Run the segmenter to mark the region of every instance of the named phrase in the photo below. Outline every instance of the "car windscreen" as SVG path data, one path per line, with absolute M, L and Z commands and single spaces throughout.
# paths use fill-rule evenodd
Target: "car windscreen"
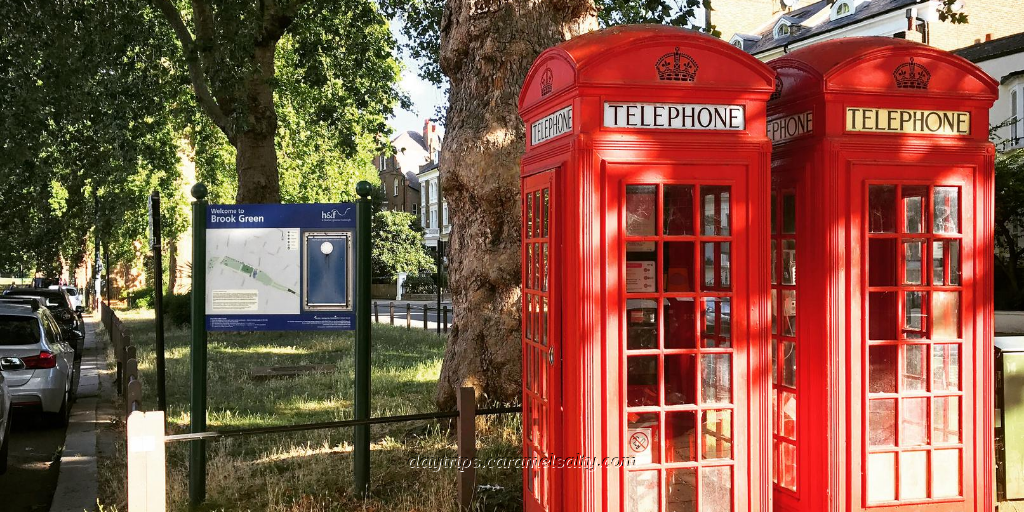
M 38 321 L 34 317 L 18 315 L 4 315 L 0 314 L 0 346 L 7 345 L 21 345 L 38 343 L 40 340 L 40 334 Z
M 6 295 L 17 296 L 38 297 L 43 299 L 43 301 L 48 308 L 57 307 L 70 309 L 71 307 L 64 294 L 58 291 L 40 290 L 13 290 L 7 292 Z

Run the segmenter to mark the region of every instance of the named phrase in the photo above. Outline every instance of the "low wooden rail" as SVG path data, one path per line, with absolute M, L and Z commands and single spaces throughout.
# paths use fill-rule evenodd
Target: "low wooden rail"
M 101 321 L 110 338 L 110 342 L 113 347 L 116 363 L 116 383 L 118 395 L 124 397 L 125 413 L 126 417 L 133 412 L 142 410 L 142 384 L 139 377 L 137 353 L 137 348 L 133 345 L 131 332 L 105 301 L 101 306 Z

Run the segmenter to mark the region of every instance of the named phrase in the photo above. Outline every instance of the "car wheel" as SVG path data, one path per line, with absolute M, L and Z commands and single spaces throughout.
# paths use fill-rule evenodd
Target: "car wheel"
M 50 415 L 50 423 L 54 426 L 59 427 L 63 427 L 68 425 L 70 413 L 70 385 L 69 383 L 65 393 L 59 411 Z
M 0 444 L 0 474 L 6 473 L 8 466 L 8 460 L 11 426 L 12 423 L 9 408 L 6 418 L 7 419 L 5 429 L 2 446 Z

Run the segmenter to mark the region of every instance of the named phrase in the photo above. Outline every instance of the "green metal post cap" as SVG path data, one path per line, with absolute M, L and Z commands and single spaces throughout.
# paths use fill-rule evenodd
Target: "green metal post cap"
M 356 184 L 356 193 L 362 198 L 368 198 L 372 192 L 372 185 L 367 181 L 363 180 Z
M 193 197 L 197 200 L 202 200 L 206 198 L 208 193 L 208 189 L 206 185 L 202 183 L 196 183 L 191 189 L 191 193 Z

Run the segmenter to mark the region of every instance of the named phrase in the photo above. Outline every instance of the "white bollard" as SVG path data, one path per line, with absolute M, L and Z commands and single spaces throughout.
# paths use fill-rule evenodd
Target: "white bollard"
M 166 490 L 164 428 L 164 413 L 160 411 L 143 412 L 137 411 L 130 414 L 127 422 L 128 488 L 128 512 L 166 512 Z

